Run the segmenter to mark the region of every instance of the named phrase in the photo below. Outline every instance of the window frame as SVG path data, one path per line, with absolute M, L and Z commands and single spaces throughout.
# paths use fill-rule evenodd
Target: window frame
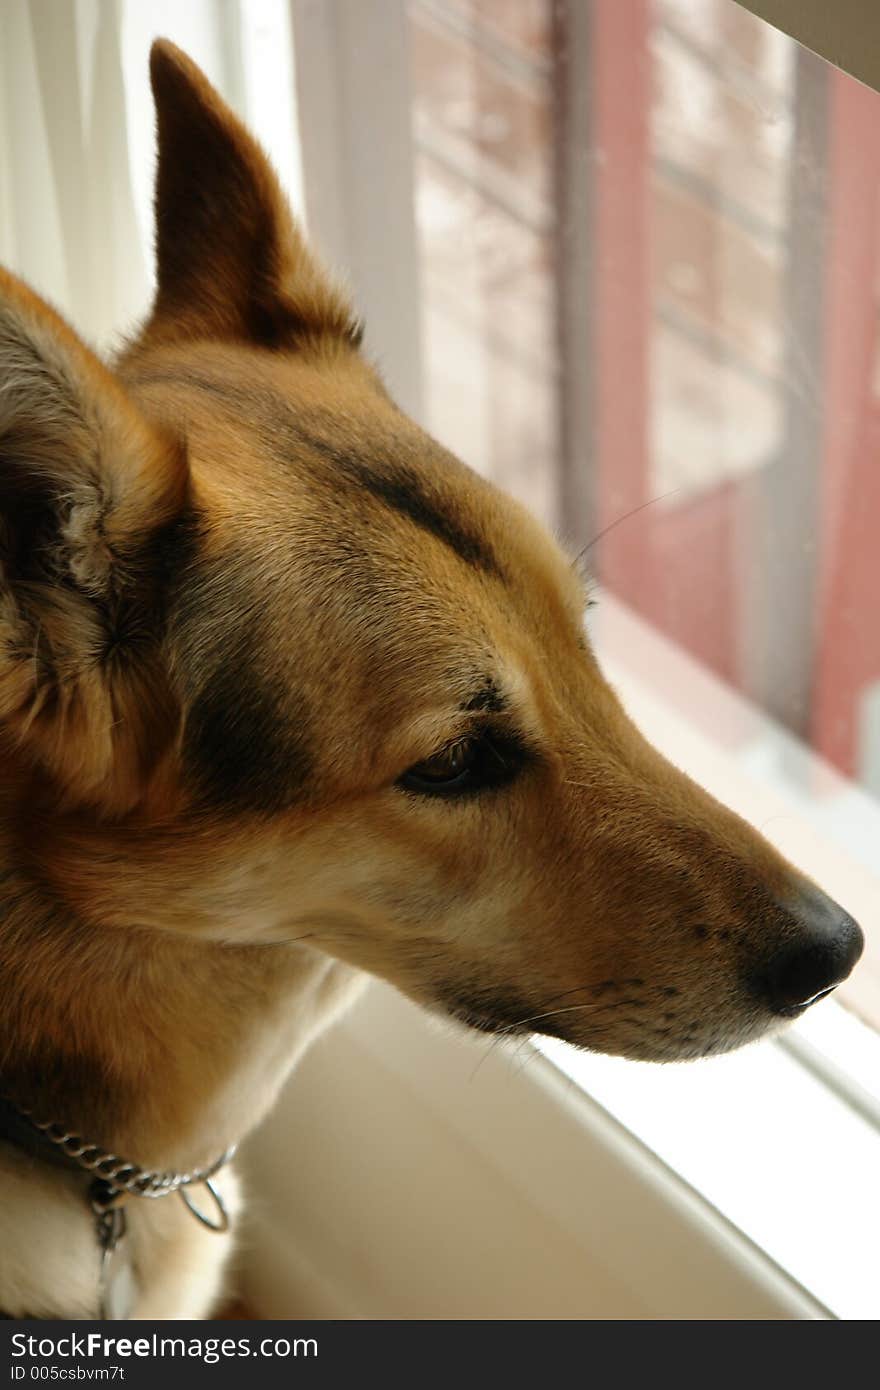
M 839 0 L 831 7 L 823 0 L 735 0 L 740 6 L 788 35 L 804 47 L 876 91 L 880 91 L 880 10 L 864 4 L 862 0 Z

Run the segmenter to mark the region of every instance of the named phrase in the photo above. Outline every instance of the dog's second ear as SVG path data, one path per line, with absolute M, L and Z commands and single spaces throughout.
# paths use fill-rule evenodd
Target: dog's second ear
M 46 773 L 67 801 L 92 804 L 117 812 L 133 804 L 160 735 L 157 725 L 170 709 L 157 656 L 161 548 L 186 499 L 186 465 L 182 448 L 149 427 L 117 381 L 52 309 L 7 272 L 0 271 L 0 733 Z
M 147 345 L 183 339 L 232 339 L 268 347 L 301 349 L 330 341 L 358 345 L 360 330 L 350 306 L 306 246 L 268 159 L 252 136 L 214 90 L 197 66 L 168 40 L 156 40 L 151 51 L 151 76 L 157 116 L 158 160 L 155 206 L 156 220 L 157 290 L 153 311 L 140 341 Z

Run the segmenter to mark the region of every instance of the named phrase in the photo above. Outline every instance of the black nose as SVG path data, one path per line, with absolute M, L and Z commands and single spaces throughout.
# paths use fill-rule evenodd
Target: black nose
M 793 902 L 785 903 L 786 914 L 795 928 L 753 979 L 758 993 L 775 1012 L 784 1015 L 794 1015 L 832 990 L 848 976 L 862 953 L 865 942 L 860 927 L 843 909 L 817 889 L 810 887 Z

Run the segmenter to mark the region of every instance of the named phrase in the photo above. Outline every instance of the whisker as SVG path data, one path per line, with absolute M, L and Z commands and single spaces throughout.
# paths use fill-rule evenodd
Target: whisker
M 523 1072 L 530 1059 L 534 1056 L 537 1051 L 531 1041 L 530 1036 L 521 1040 L 513 1052 L 512 1057 L 512 1064 L 517 1067 L 518 1075 Z
M 273 947 L 292 944 L 314 939 L 318 933 L 311 932 L 297 937 L 277 940 L 255 942 L 251 941 L 238 943 L 232 942 L 227 944 L 252 946 L 261 947 Z
M 610 523 L 605 527 L 577 554 L 572 562 L 572 567 L 577 569 L 581 564 L 586 554 L 592 549 L 607 535 L 618 526 L 640 512 L 653 505 L 677 494 L 681 489 L 677 488 L 647 500 Z
M 490 1055 L 500 1044 L 504 1039 L 504 1033 L 499 1033 L 489 1039 L 484 1051 L 474 1068 L 469 1078 L 469 1084 L 473 1082 L 480 1068 Z
M 594 1003 L 566 1007 L 559 1009 L 554 1009 L 518 1020 L 506 1026 L 506 1028 L 500 1031 L 503 1035 L 537 1021 L 565 1013 L 604 1010 L 615 1006 L 610 1003 Z
M 616 1001 L 606 1001 L 547 1010 L 541 1013 L 518 1020 L 499 1028 L 491 1040 L 471 1073 L 469 1081 L 473 1082 L 480 1068 L 490 1055 L 502 1042 L 510 1039 L 511 1035 L 524 1026 L 559 1014 L 580 1011 L 599 1012 L 617 1008 Z M 552 998 L 564 998 L 579 990 L 592 988 L 588 985 L 581 985 Z M 523 1046 L 529 1042 L 529 1036 L 519 1040 L 512 1054 L 515 1058 Z
M 569 996 L 574 993 L 586 990 L 593 991 L 597 987 L 594 985 L 585 984 L 576 986 L 557 995 L 545 1000 L 545 1005 L 553 1005 L 558 1001 Z

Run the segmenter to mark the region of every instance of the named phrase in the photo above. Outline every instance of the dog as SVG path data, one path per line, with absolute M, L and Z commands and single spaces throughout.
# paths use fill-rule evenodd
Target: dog
M 585 589 L 569 558 L 529 514 L 442 449 L 396 407 L 361 347 L 361 328 L 348 301 L 304 242 L 264 154 L 186 54 L 159 40 L 150 55 L 160 145 L 156 192 L 157 291 L 149 318 L 110 367 L 98 360 L 57 313 L 8 272 L 0 280 L 0 1300 L 7 1317 L 205 1317 L 217 1302 L 233 1233 L 203 1226 L 233 1226 L 240 1199 L 227 1151 L 264 1117 L 304 1047 L 338 1015 L 370 973 L 470 1028 L 511 1037 L 540 1030 L 581 1047 L 645 1059 L 696 1058 L 734 1048 L 779 1028 L 847 976 L 863 948 L 859 927 L 746 824 L 664 760 L 637 732 L 601 673 L 584 633 Z

